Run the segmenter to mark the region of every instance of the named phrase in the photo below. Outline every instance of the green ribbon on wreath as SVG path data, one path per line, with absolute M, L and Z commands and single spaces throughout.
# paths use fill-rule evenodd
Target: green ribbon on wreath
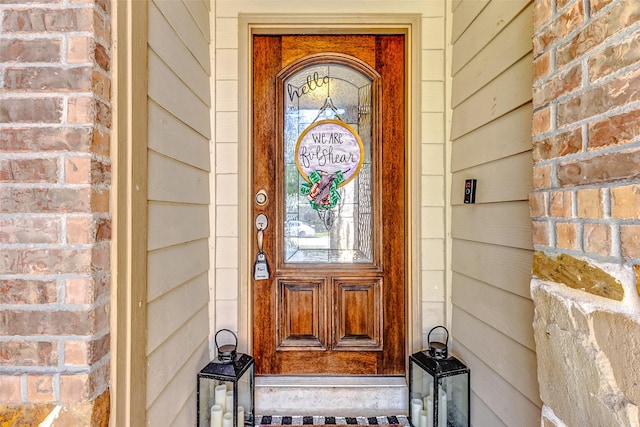
M 342 171 L 338 171 L 332 174 L 322 171 L 316 170 L 309 174 L 309 182 L 302 183 L 300 190 L 302 195 L 307 196 L 313 209 L 315 210 L 324 209 L 330 209 L 336 206 L 340 198 L 338 188 L 338 184 L 344 181 L 344 177 Z

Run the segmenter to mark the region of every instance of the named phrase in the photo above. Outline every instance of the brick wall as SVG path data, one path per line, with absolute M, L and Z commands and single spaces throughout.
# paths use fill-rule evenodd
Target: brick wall
M 0 202 L 0 405 L 0 421 L 10 420 L 18 425 L 35 425 L 58 406 L 73 410 L 57 410 L 60 425 L 100 425 L 108 420 L 108 410 L 95 411 L 95 401 L 107 407 L 110 366 L 109 332 L 110 260 L 109 256 L 111 233 L 109 210 L 110 164 L 109 154 L 111 115 L 110 96 L 110 21 L 108 0 L 80 0 L 26 1 L 15 0 L 0 3 Z
M 639 329 L 639 313 L 640 267 L 640 2 L 625 0 L 536 0 L 534 13 L 533 150 L 533 172 L 534 190 L 530 195 L 530 208 L 533 221 L 533 241 L 537 251 L 532 288 L 536 310 L 535 327 L 542 400 L 545 404 L 547 421 L 559 420 L 568 425 L 637 425 L 640 421 L 629 407 L 640 404 L 640 391 L 637 386 L 625 388 L 629 378 L 640 385 L 640 375 L 628 371 L 629 354 L 637 354 L 640 347 L 636 333 Z M 562 384 L 563 380 L 579 384 L 574 391 L 572 384 Z M 617 331 L 608 336 L 602 330 Z M 569 359 L 575 368 L 566 366 Z M 558 283 L 555 287 L 543 281 Z M 598 363 L 589 357 L 601 358 Z
M 590 0 L 537 0 L 535 10 L 536 33 L 534 37 L 535 58 L 534 65 L 534 191 L 531 195 L 531 208 L 534 221 L 534 244 L 542 250 L 554 249 L 615 262 L 640 264 L 640 144 L 640 3 L 634 1 Z

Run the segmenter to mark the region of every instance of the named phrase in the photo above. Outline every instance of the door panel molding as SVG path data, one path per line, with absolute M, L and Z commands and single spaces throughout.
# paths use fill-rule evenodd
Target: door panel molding
M 305 34 L 362 34 L 399 33 L 406 34 L 406 60 L 409 65 L 406 83 L 407 157 L 406 169 L 407 207 L 407 223 L 411 228 L 419 226 L 419 166 L 421 82 L 420 78 L 421 36 L 422 15 L 418 14 L 292 14 L 288 15 L 254 14 L 239 14 L 239 153 L 239 238 L 241 242 L 250 242 L 253 234 L 252 201 L 252 181 L 251 139 L 252 119 L 251 112 L 252 52 L 251 39 L 253 34 L 298 34 L 304 29 Z M 420 307 L 419 286 L 415 285 L 420 283 L 419 256 L 420 242 L 419 233 L 408 233 L 406 245 L 406 280 L 407 284 L 406 307 L 407 312 L 406 339 L 406 354 L 421 346 Z M 251 351 L 252 323 L 253 307 L 251 303 L 252 287 L 251 277 L 254 247 L 241 243 L 239 273 L 239 333 L 242 341 L 248 343 L 246 351 Z M 297 357 L 293 350 L 283 360 L 283 365 Z M 358 370 L 354 368 L 344 374 L 358 374 Z M 370 359 L 371 355 L 367 354 L 364 359 Z M 372 360 L 362 360 L 366 364 Z
M 304 280 L 278 280 L 278 294 L 276 306 L 276 311 L 281 313 L 277 327 L 277 344 L 276 351 L 300 350 L 305 347 L 314 350 L 327 350 L 327 332 L 324 326 L 328 304 L 324 297 L 326 282 L 323 278 Z
M 333 278 L 334 297 L 333 304 L 336 315 L 333 349 L 345 351 L 360 351 L 364 350 L 379 351 L 383 349 L 383 317 L 382 305 L 383 279 L 378 277 L 365 278 Z

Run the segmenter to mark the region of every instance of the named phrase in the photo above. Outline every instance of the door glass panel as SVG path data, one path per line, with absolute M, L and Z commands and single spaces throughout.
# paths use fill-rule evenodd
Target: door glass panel
M 372 263 L 372 169 L 371 158 L 372 122 L 372 81 L 359 71 L 342 64 L 325 63 L 307 66 L 289 77 L 283 86 L 284 112 L 284 261 L 289 263 Z M 319 173 L 313 174 L 311 169 L 301 168 L 300 140 L 309 144 L 306 159 L 311 159 Z M 312 139 L 306 140 L 306 133 L 319 126 L 342 130 L 338 132 L 327 132 L 325 140 Z M 326 189 L 324 203 L 320 203 L 321 196 L 316 196 L 318 187 Z M 360 149 L 345 146 L 359 138 Z M 334 168 L 327 172 L 333 163 Z

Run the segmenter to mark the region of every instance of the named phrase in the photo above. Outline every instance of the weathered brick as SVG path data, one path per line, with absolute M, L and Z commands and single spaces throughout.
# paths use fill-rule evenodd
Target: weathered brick
M 61 32 L 68 32 L 89 31 L 93 28 L 93 10 L 89 8 L 47 9 L 48 8 L 29 8 L 27 9 L 9 9 L 4 13 L 2 21 L 3 30 L 7 33 Z
M 110 150 L 110 133 L 108 132 L 97 129 L 95 129 L 93 135 L 91 147 L 91 150 L 93 153 L 105 156 L 109 156 Z
M 90 157 L 71 157 L 65 159 L 65 182 L 71 184 L 87 184 L 91 183 L 91 163 L 92 161 Z
M 0 134 L 0 152 L 29 152 L 52 151 L 66 151 L 89 152 L 91 146 L 95 137 L 92 136 L 93 131 L 91 127 L 46 128 L 4 128 Z
M 92 80 L 92 71 L 90 67 L 77 67 L 68 69 L 60 67 L 16 67 L 5 69 L 4 76 L 4 89 L 35 92 L 42 91 L 69 92 L 86 92 L 91 90 Z
M 536 136 L 551 130 L 551 110 L 548 106 L 543 108 L 535 110 L 533 113 L 532 126 L 532 136 Z
M 533 40 L 534 50 L 534 57 L 546 50 L 550 44 L 562 39 L 572 30 L 583 24 L 584 20 L 584 8 L 582 2 L 575 2 L 572 6 L 567 9 L 538 34 L 534 36 Z
M 621 252 L 624 257 L 633 258 L 640 258 L 640 225 L 620 225 L 621 247 Z
M 82 374 L 60 375 L 60 399 L 66 402 L 85 402 L 95 398 L 99 394 L 106 390 L 109 383 L 110 376 L 109 363 L 104 363 L 94 369 L 88 374 Z
M 111 165 L 100 160 L 94 158 L 91 162 L 91 183 L 94 185 L 111 185 Z
M 0 402 L 7 404 L 14 403 L 19 403 L 22 401 L 21 396 L 21 376 L 15 375 L 0 375 Z
M 552 165 L 548 164 L 546 165 L 534 165 L 533 170 L 533 189 L 544 189 L 549 188 L 551 185 Z
M 585 252 L 606 256 L 611 255 L 611 227 L 607 224 L 598 224 L 586 223 L 583 227 L 583 243 Z
M 534 28 L 541 28 L 551 19 L 553 11 L 551 3 L 551 0 L 539 0 L 534 2 L 533 15 Z
M 55 39 L 47 38 L 45 39 L 0 39 L 0 62 L 58 62 L 61 58 L 61 39 Z
M 43 341 L 36 341 L 17 340 L 13 341 L 0 341 L 0 366 L 57 366 L 59 357 L 57 342 Z
M 579 189 L 577 192 L 577 216 L 580 218 L 602 218 L 604 214 L 604 208 L 600 195 L 602 194 L 600 189 L 595 188 L 593 189 Z
M 16 279 L 0 279 L 0 304 L 50 304 L 58 302 L 56 281 L 53 279 L 38 280 Z
M 61 213 L 66 212 L 70 213 L 74 212 L 78 213 L 91 211 L 92 193 L 91 188 L 0 188 L 0 198 L 3 202 L 0 205 L 0 213 L 52 213 L 56 212 Z M 106 190 L 102 193 L 108 193 Z
M 534 245 L 549 246 L 550 243 L 549 238 L 549 224 L 545 221 L 532 221 L 532 242 Z
M 560 248 L 567 249 L 580 250 L 578 239 L 579 234 L 578 231 L 578 224 L 569 222 L 560 222 L 556 224 L 556 246 Z
M 556 58 L 557 66 L 561 68 L 567 63 L 583 55 L 599 45 L 618 32 L 637 23 L 640 19 L 640 3 L 636 1 L 618 1 L 615 6 L 606 13 L 598 16 L 592 21 L 581 31 L 566 43 L 557 49 Z
M 49 158 L 47 159 L 39 158 L 33 159 L 0 159 L 0 182 L 17 183 L 55 183 L 58 179 L 58 166 L 57 159 Z
M 94 94 L 104 100 L 108 101 L 110 98 L 110 92 L 111 90 L 109 77 L 101 72 L 96 70 L 95 69 L 92 73 L 91 89 Z
M 94 49 L 94 41 L 92 38 L 84 36 L 68 36 L 67 61 L 70 63 L 88 63 L 93 61 Z
M 554 191 L 550 193 L 549 206 L 549 215 L 553 217 L 570 218 L 572 217 L 572 210 L 573 196 L 572 192 L 568 191 Z
M 95 241 L 99 242 L 102 241 L 110 241 L 112 234 L 112 224 L 110 218 L 96 218 L 94 222 L 94 231 L 95 229 L 94 237 Z
M 56 400 L 53 387 L 53 378 L 49 375 L 27 375 L 27 397 L 29 402 L 36 403 L 46 403 L 53 402 Z
M 610 4 L 610 3 L 615 0 L 590 0 L 590 10 L 593 16 L 603 8 Z
M 92 264 L 91 264 L 93 271 L 108 271 L 110 266 L 110 247 L 107 245 L 97 245 L 92 248 Z
M 37 310 L 25 310 L 6 309 L 0 312 L 0 332 L 4 335 L 36 336 L 41 335 L 92 335 L 104 329 L 104 307 L 99 307 L 95 309 L 85 310 L 87 309 L 57 311 Z
M 32 244 L 55 243 L 61 242 L 59 235 L 61 226 L 59 218 L 26 218 L 22 217 L 14 218 L 9 217 L 7 218 L 0 218 L 0 244 Z
M 541 80 L 546 77 L 550 75 L 552 71 L 551 62 L 551 52 L 546 53 L 541 55 L 534 60 L 533 67 L 533 80 L 534 86 Z
M 103 70 L 107 72 L 110 71 L 111 60 L 109 52 L 103 45 L 99 43 L 95 43 L 94 53 L 93 53 L 95 60 L 96 64 Z
M 5 98 L 0 100 L 0 123 L 61 123 L 63 111 L 63 103 L 61 98 Z
M 97 40 L 104 44 L 106 47 L 110 47 L 111 37 L 111 29 L 109 17 L 102 12 L 98 9 L 94 10 L 93 23 L 93 32 Z
M 108 274 L 104 276 L 80 277 L 73 277 L 66 279 L 66 303 L 75 305 L 80 304 L 93 304 L 98 300 L 109 296 L 109 287 L 110 283 Z
M 109 353 L 109 343 L 110 337 L 108 334 L 100 338 L 94 340 L 84 341 L 73 341 L 69 340 L 65 342 L 65 365 L 74 365 L 76 366 L 91 365 L 97 362 Z
M 20 249 L 4 248 L 0 250 L 0 274 L 63 274 L 68 273 L 87 274 L 91 272 L 91 250 L 85 249 Z
M 109 213 L 109 191 L 102 189 L 96 189 L 91 192 L 91 208 L 92 212 L 99 213 Z
M 546 105 L 550 102 L 567 95 L 581 88 L 582 82 L 582 64 L 577 64 L 567 70 L 563 70 L 552 77 L 546 82 L 540 86 L 533 88 L 533 106 L 536 108 Z
M 557 116 L 559 126 L 563 126 L 601 114 L 605 113 L 612 109 L 624 106 L 630 103 L 640 101 L 640 69 L 636 69 L 616 79 L 599 86 L 595 86 L 588 90 L 559 104 Z
M 70 244 L 90 244 L 96 242 L 100 242 L 109 241 L 111 237 L 111 222 L 108 218 L 96 217 L 74 217 L 76 216 L 67 218 L 66 225 L 67 234 L 66 241 Z
M 630 112 L 610 117 L 600 121 L 589 124 L 589 135 L 588 148 L 589 150 L 615 145 L 620 145 L 632 142 L 640 136 L 640 110 L 637 109 Z
M 529 195 L 529 202 L 530 216 L 533 218 L 545 217 L 547 214 L 546 199 L 545 192 L 531 192 Z
M 613 218 L 634 219 L 640 219 L 640 185 L 636 184 L 637 185 L 632 185 L 617 187 L 611 189 L 611 215 Z
M 91 217 L 70 217 L 66 219 L 66 242 L 69 244 L 89 244 L 93 242 L 91 228 L 90 229 L 92 221 Z
M 629 39 L 625 39 L 622 43 L 610 46 L 601 51 L 595 52 L 588 58 L 589 80 L 593 82 L 616 72 L 628 66 L 636 63 L 640 61 L 640 31 L 632 35 Z
M 556 10 L 561 10 L 566 7 L 569 3 L 576 1 L 577 0 L 556 0 Z
M 580 185 L 608 183 L 625 180 L 632 180 L 640 178 L 640 169 L 638 165 L 640 162 L 640 151 L 634 151 L 630 152 L 618 152 L 587 159 L 581 159 L 563 163 L 557 166 L 557 176 L 560 186 Z
M 577 153 L 582 150 L 582 134 L 580 128 L 574 128 L 574 129 L 564 132 L 556 134 L 542 140 L 534 141 L 532 154 L 534 162 L 538 162 L 542 160 L 547 160 L 568 155 Z

